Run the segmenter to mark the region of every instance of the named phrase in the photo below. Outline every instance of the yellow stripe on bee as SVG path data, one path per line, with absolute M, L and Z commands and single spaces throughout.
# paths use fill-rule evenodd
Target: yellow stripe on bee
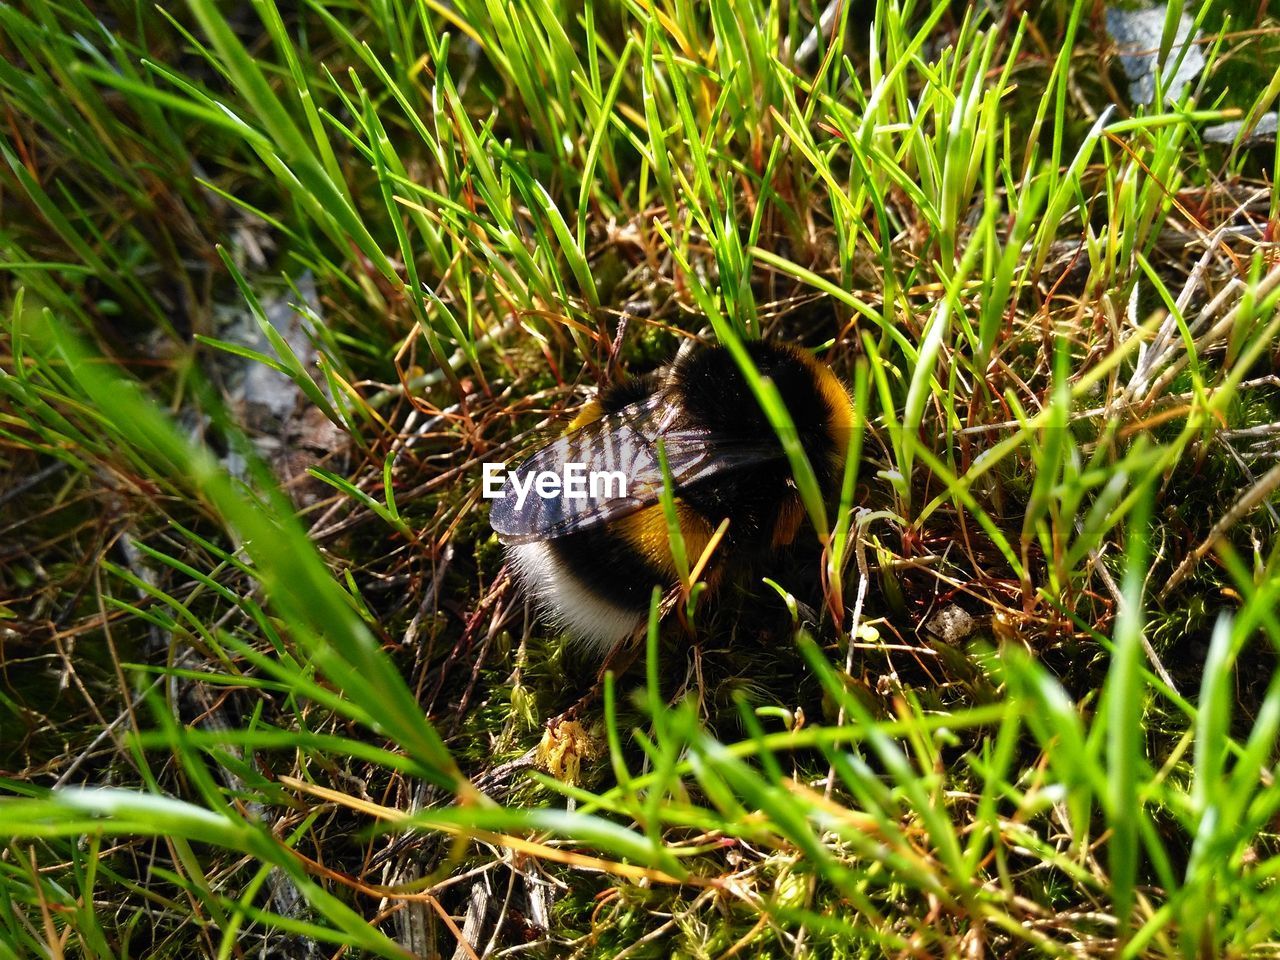
M 600 419 L 604 416 L 604 408 L 598 400 L 591 400 L 583 406 L 578 414 L 568 425 L 565 429 L 566 433 L 576 430 L 590 423 Z
M 666 518 L 660 503 L 646 507 L 615 522 L 614 529 L 654 567 L 670 575 L 677 573 L 671 549 Z M 677 498 L 675 504 L 678 526 L 684 541 L 687 560 L 691 567 L 695 565 L 710 541 L 715 530 L 707 519 L 683 501 Z
M 806 350 L 797 350 L 796 354 L 811 370 L 820 393 L 829 408 L 830 419 L 827 425 L 836 448 L 833 452 L 833 458 L 837 463 L 843 464 L 853 427 L 853 407 L 851 398 L 845 387 L 826 364 L 818 360 Z

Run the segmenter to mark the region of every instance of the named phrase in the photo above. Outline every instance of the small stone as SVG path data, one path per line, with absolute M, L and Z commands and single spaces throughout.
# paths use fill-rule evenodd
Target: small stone
M 978 624 L 975 618 L 957 604 L 949 604 L 941 609 L 925 623 L 925 630 L 951 646 L 964 640 L 976 631 Z

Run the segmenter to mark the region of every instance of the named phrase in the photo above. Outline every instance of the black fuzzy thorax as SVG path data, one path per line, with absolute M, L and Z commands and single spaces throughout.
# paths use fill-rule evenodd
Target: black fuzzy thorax
M 607 388 L 601 390 L 596 400 L 604 414 L 615 413 L 633 404 L 643 402 L 662 388 L 664 370 L 655 370 L 647 373 L 629 377 Z
M 722 436 L 752 438 L 774 434 L 768 419 L 729 350 L 718 345 L 686 354 L 677 361 L 671 381 L 680 403 L 690 418 Z M 823 425 L 830 420 L 830 410 L 816 382 L 813 368 L 790 346 L 752 340 L 744 345 L 760 376 L 773 380 L 801 433 L 821 433 Z
M 776 448 L 775 458 L 678 491 L 681 497 L 716 525 L 725 517 L 730 518 L 729 544 L 750 555 L 770 549 L 775 522 L 783 505 L 798 498 L 791 468 L 780 440 L 729 350 L 715 347 L 682 357 L 671 380 L 679 402 L 692 424 L 702 427 L 725 442 L 763 442 Z M 817 382 L 814 368 L 788 346 L 757 341 L 744 345 L 759 373 L 774 382 L 797 428 L 802 445 L 824 492 L 833 489 L 837 468 L 837 440 L 832 429 L 833 413 Z

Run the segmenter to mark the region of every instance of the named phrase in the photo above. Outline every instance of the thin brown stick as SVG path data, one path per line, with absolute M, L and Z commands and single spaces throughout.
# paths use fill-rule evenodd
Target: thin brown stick
M 1214 526 L 1204 541 L 1179 564 L 1159 594 L 1161 600 L 1165 599 L 1229 530 L 1240 520 L 1248 514 L 1280 486 L 1280 463 L 1266 472 Z

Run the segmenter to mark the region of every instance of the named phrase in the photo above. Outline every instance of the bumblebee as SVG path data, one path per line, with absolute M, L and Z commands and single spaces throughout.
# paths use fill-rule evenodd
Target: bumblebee
M 723 519 L 728 527 L 704 571 L 703 579 L 713 592 L 729 573 L 793 542 L 806 515 L 783 446 L 728 349 L 701 344 L 681 353 L 671 365 L 604 390 L 587 404 L 561 437 L 539 450 L 508 474 L 504 496 L 494 501 L 489 520 L 504 547 L 516 580 L 549 621 L 579 638 L 601 655 L 645 626 L 654 584 L 671 591 L 680 585 L 660 496 L 664 482 L 656 444 L 661 439 L 674 492 L 677 521 L 691 565 L 703 554 Z M 850 395 L 829 368 L 801 347 L 753 341 L 745 346 L 760 374 L 773 380 L 796 426 L 799 438 L 825 496 L 832 497 L 840 484 L 853 417 Z M 571 483 L 570 464 L 626 482 L 589 490 L 585 482 Z M 537 478 L 561 471 L 566 479 L 558 488 Z M 512 489 L 530 494 L 519 499 Z

